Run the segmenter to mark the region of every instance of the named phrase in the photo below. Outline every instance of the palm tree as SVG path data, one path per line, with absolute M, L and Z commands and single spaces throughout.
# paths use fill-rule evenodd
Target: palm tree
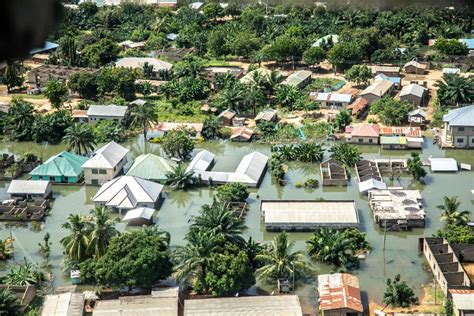
M 257 255 L 255 259 L 263 264 L 256 272 L 258 279 L 263 280 L 276 280 L 282 278 L 299 277 L 304 275 L 306 271 L 306 262 L 304 254 L 302 251 L 298 251 L 292 252 L 292 249 L 294 242 L 288 240 L 288 234 L 284 232 L 275 237 L 268 249 Z
M 356 146 L 346 143 L 338 143 L 332 147 L 329 151 L 331 152 L 331 158 L 332 158 L 341 163 L 344 167 L 349 168 L 347 167 L 352 167 L 362 158 L 360 150 Z
M 296 159 L 302 162 L 311 162 L 322 161 L 324 150 L 323 150 L 321 145 L 314 143 L 301 143 L 300 145 L 295 147 L 295 155 Z
M 68 150 L 74 150 L 77 154 L 82 155 L 86 155 L 90 152 L 92 152 L 96 144 L 94 138 L 93 132 L 90 126 L 86 124 L 76 124 L 69 127 L 65 130 L 65 135 L 62 140 L 68 145 Z
M 89 238 L 90 226 L 80 215 L 76 214 L 70 214 L 68 217 L 68 221 L 61 226 L 61 227 L 70 231 L 70 235 L 63 237 L 60 241 L 61 245 L 63 246 L 68 257 L 71 261 L 80 262 L 87 258 L 87 250 L 89 243 Z
M 353 241 L 345 236 L 344 232 L 334 229 L 322 228 L 319 232 L 315 233 L 307 242 L 309 255 L 318 261 L 328 264 L 332 264 L 338 267 L 344 267 L 349 263 L 353 263 L 357 262 L 354 256 L 354 246 Z
M 265 95 L 259 87 L 254 84 L 249 84 L 246 90 L 246 100 L 247 104 L 251 107 L 253 112 L 253 116 L 255 117 L 257 113 L 257 108 L 261 106 L 265 103 L 266 99 Z
M 461 104 L 467 104 L 474 101 L 474 78 L 464 78 L 456 74 L 449 74 L 444 77 L 444 79 L 436 82 L 435 86 L 438 88 L 437 93 L 439 99 L 442 105 L 458 106 Z
M 178 164 L 174 169 L 166 174 L 167 179 L 166 184 L 169 185 L 173 189 L 185 189 L 192 186 L 196 185 L 198 183 L 198 179 L 194 175 L 193 171 L 187 171 L 183 164 Z
M 275 87 L 282 81 L 282 77 L 278 71 L 274 70 L 272 70 L 267 76 L 266 89 L 267 89 L 269 94 L 272 95 L 273 95 L 275 91 Z
M 284 161 L 291 161 L 295 159 L 296 158 L 295 151 L 295 147 L 292 145 L 281 145 L 279 146 L 274 146 L 271 150 L 275 152 L 275 155 L 279 160 Z
M 178 246 L 174 253 L 174 259 L 175 263 L 173 276 L 180 282 L 190 283 L 194 278 L 203 279 L 206 274 L 208 257 L 216 246 L 216 241 L 214 235 L 210 232 L 199 230 L 194 230 L 187 233 L 186 240 L 189 242 L 184 246 Z
M 111 211 L 104 206 L 100 206 L 91 211 L 91 215 L 94 217 L 91 223 L 92 227 L 90 234 L 88 248 L 88 252 L 95 255 L 98 258 L 104 255 L 106 251 L 111 239 L 119 234 L 119 231 L 115 227 L 115 223 L 119 222 L 119 219 L 117 217 L 113 218 L 111 216 Z
M 12 140 L 26 140 L 31 139 L 31 133 L 33 124 L 35 120 L 34 113 L 34 109 L 31 103 L 25 101 L 21 99 L 14 98 L 11 103 L 8 113 L 5 119 L 5 127 L 9 135 Z
M 218 100 L 220 107 L 225 108 L 230 108 L 236 111 L 240 111 L 245 103 L 245 98 L 243 85 L 239 84 L 235 84 L 222 90 L 219 95 Z
M 279 85 L 276 89 L 276 101 L 282 106 L 289 109 L 291 112 L 293 109 L 293 107 L 296 102 L 301 96 L 301 91 L 299 91 L 296 87 L 285 85 Z
M 194 222 L 191 226 L 191 230 L 202 230 L 207 231 L 216 236 L 221 236 L 232 243 L 237 243 L 241 245 L 245 245 L 245 241 L 242 235 L 248 228 L 243 220 L 239 219 L 232 210 L 227 209 L 224 203 L 218 202 L 214 202 L 211 206 L 207 205 L 203 205 L 200 211 L 200 214 L 194 218 Z
M 35 270 L 32 264 L 28 263 L 25 259 L 24 263 L 15 269 L 11 269 L 9 273 L 3 277 L 3 283 L 10 285 L 34 285 L 44 278 L 41 273 Z
M 148 129 L 155 123 L 157 123 L 158 119 L 156 112 L 155 113 L 155 108 L 149 105 L 146 104 L 142 105 L 138 105 L 133 107 L 130 114 L 131 120 L 131 126 L 135 128 L 143 128 L 143 136 L 146 140 L 146 134 Z
M 2 289 L 1 291 L 0 289 L 0 314 L 3 316 L 13 316 L 20 315 L 21 307 L 20 302 L 15 294 L 11 291 L 6 289 Z
M 457 196 L 452 197 L 444 196 L 442 205 L 438 205 L 437 208 L 443 211 L 441 218 L 442 221 L 446 221 L 448 224 L 465 225 L 469 222 L 470 215 L 470 211 L 457 211 L 461 203 Z

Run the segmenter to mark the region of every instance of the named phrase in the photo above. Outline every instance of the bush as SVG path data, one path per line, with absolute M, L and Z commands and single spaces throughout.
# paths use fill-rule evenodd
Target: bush
M 299 181 L 298 180 L 295 184 L 295 187 L 298 188 L 302 188 L 303 187 L 303 183 Z
M 320 182 L 316 179 L 309 179 L 307 180 L 306 180 L 304 184 L 305 188 L 314 188 L 318 187 L 319 183 Z

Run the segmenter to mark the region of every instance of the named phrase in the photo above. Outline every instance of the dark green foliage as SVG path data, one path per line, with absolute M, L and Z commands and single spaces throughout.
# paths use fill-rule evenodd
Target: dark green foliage
M 169 234 L 158 230 L 157 227 L 148 227 L 142 229 L 124 233 L 116 237 L 112 238 L 104 255 L 97 260 L 84 261 L 81 265 L 81 272 L 84 272 L 83 277 L 89 280 L 93 280 L 100 286 L 110 286 L 116 289 L 126 286 L 130 288 L 135 287 L 146 288 L 150 288 L 160 280 L 167 278 L 171 274 L 172 268 L 172 264 L 170 259 L 169 240 Z
M 44 115 L 36 115 L 35 120 L 32 127 L 33 131 L 32 137 L 35 142 L 48 142 L 53 144 L 58 143 L 62 140 L 65 135 L 68 128 L 72 126 L 73 122 L 72 116 L 69 111 L 65 110 L 60 110 L 58 111 Z
M 454 39 L 450 39 L 438 38 L 435 43 L 434 48 L 439 52 L 444 55 L 449 56 L 460 56 L 467 55 L 469 51 L 466 44 L 459 41 L 460 40 Z
M 350 81 L 355 83 L 358 85 L 364 84 L 368 84 L 370 78 L 371 79 L 372 78 L 372 74 L 371 69 L 364 65 L 355 65 L 345 72 L 345 78 Z
M 353 42 L 346 42 L 344 43 L 338 43 L 333 46 L 328 52 L 328 60 L 337 68 L 335 69 L 342 68 L 347 67 L 347 66 L 360 63 L 362 59 L 363 52 L 357 43 Z
M 6 289 L 2 289 L 1 291 L 0 289 L 0 313 L 5 316 L 15 316 L 20 315 L 21 307 L 20 302 L 17 298 L 16 294 L 15 293 L 11 291 Z
M 94 74 L 83 72 L 81 73 L 76 73 L 70 77 L 68 83 L 68 87 L 73 91 L 77 92 L 82 98 L 87 99 L 95 99 L 99 93 L 98 89 L 99 89 L 96 77 L 98 77 Z
M 331 153 L 331 157 L 342 164 L 346 168 L 350 167 L 354 167 L 357 162 L 362 158 L 361 152 L 357 146 L 346 143 L 337 143 L 329 150 Z
M 219 122 L 217 118 L 213 116 L 209 116 L 204 120 L 202 134 L 205 140 L 206 138 L 207 140 L 212 139 L 218 138 L 220 134 L 219 131 L 220 126 Z
M 438 89 L 437 92 L 437 96 L 440 102 L 441 107 L 450 106 L 459 106 L 464 104 L 468 104 L 474 101 L 474 77 L 472 76 L 466 78 L 462 77 L 457 74 L 449 74 L 444 76 L 443 80 L 438 81 L 435 85 Z
M 194 186 L 199 184 L 199 179 L 194 175 L 193 171 L 186 171 L 186 167 L 182 164 L 178 164 L 173 170 L 167 173 L 167 179 L 166 184 L 170 186 L 173 189 L 186 189 Z
M 309 65 L 313 65 L 318 63 L 324 60 L 326 54 L 325 53 L 323 49 L 319 47 L 310 47 L 304 52 L 303 57 L 304 62 Z
M 94 133 L 90 125 L 86 124 L 76 124 L 69 127 L 65 130 L 65 134 L 62 140 L 68 145 L 68 150 L 72 150 L 76 153 L 80 155 L 86 155 L 91 152 L 92 152 L 96 143 L 94 136 Z
M 273 146 L 272 150 L 278 158 L 283 162 L 293 161 L 295 160 L 303 162 L 313 162 L 322 161 L 324 151 L 321 145 L 316 143 L 303 143 L 296 145 L 283 145 Z
M 194 148 L 194 143 L 189 137 L 188 131 L 182 130 L 174 130 L 167 133 L 162 139 L 162 147 L 165 152 L 168 156 L 178 158 L 184 160 L 190 159 L 190 155 Z
M 116 43 L 110 39 L 104 38 L 93 44 L 86 46 L 81 54 L 83 61 L 87 66 L 92 67 L 100 67 L 108 64 L 116 59 L 120 49 Z
M 108 120 L 104 120 L 97 123 L 93 125 L 93 138 L 95 143 L 107 143 L 111 141 L 114 141 L 118 143 L 124 142 L 126 138 L 125 135 L 125 131 L 123 125 L 117 123 L 113 121 Z
M 419 154 L 414 152 L 412 153 L 411 154 L 411 158 L 408 159 L 407 162 L 408 171 L 412 174 L 413 178 L 418 181 L 422 178 L 427 174 L 426 170 L 422 167 L 422 163 Z
M 446 299 L 444 305 L 444 312 L 446 315 L 447 316 L 453 316 L 454 314 L 453 307 L 453 303 L 452 299 Z
M 15 285 L 33 285 L 37 284 L 42 281 L 44 281 L 44 275 L 40 272 L 35 269 L 35 267 L 24 259 L 24 263 L 10 270 L 11 271 L 1 278 L 2 284 Z
M 131 110 L 130 116 L 131 122 L 130 126 L 134 128 L 141 128 L 143 131 L 143 136 L 146 140 L 146 134 L 148 129 L 158 122 L 157 115 L 153 106 L 149 104 L 145 104 L 143 105 L 135 105 Z
M 65 83 L 57 79 L 50 79 L 47 83 L 45 87 L 44 94 L 47 97 L 54 108 L 59 109 L 63 103 L 67 100 L 68 92 L 68 91 L 67 87 Z
M 383 298 L 383 303 L 389 305 L 393 308 L 401 307 L 406 308 L 418 303 L 418 299 L 415 295 L 412 289 L 408 286 L 406 282 L 401 280 L 400 274 L 397 274 L 393 280 L 387 278 L 387 283 Z
M 24 81 L 24 77 L 23 76 L 21 67 L 19 63 L 9 60 L 3 74 L 2 83 L 6 85 L 7 87 L 8 92 L 10 92 L 13 88 L 18 87 L 18 88 L 22 86 Z
M 7 114 L 5 119 L 4 128 L 10 139 L 16 141 L 22 141 L 31 140 L 33 132 L 33 125 L 35 120 L 34 113 L 34 109 L 32 104 L 22 99 L 14 98 L 11 103 Z
M 448 224 L 444 230 L 438 230 L 433 236 L 438 237 L 446 238 L 449 243 L 461 243 L 474 244 L 474 234 L 469 226 L 464 226 L 453 224 Z
M 337 114 L 334 123 L 336 129 L 341 131 L 348 125 L 352 122 L 352 117 L 350 112 L 346 109 L 341 109 Z
M 371 113 L 377 114 L 380 119 L 384 124 L 389 125 L 402 125 L 407 119 L 408 113 L 412 110 L 413 106 L 409 103 L 405 101 L 396 100 L 389 96 L 385 96 L 371 104 Z
M 467 225 L 470 220 L 470 212 L 466 210 L 467 211 L 459 211 L 460 203 L 459 198 L 456 196 L 451 197 L 445 196 L 443 198 L 443 204 L 436 207 L 442 211 L 441 221 L 447 221 L 448 225 L 453 224 L 463 226 Z
M 240 183 L 228 183 L 219 187 L 217 190 L 217 199 L 223 203 L 234 202 L 245 202 L 249 196 L 249 192 L 246 186 Z
M 281 159 L 278 155 L 274 154 L 273 153 L 269 161 L 269 165 L 270 171 L 273 177 L 280 183 L 282 183 L 285 175 L 287 167 L 284 165 Z

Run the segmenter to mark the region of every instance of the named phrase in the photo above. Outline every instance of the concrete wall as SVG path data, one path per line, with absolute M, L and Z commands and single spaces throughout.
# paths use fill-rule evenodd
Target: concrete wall
M 124 118 L 111 117 L 107 116 L 89 116 L 88 121 L 90 123 L 97 123 L 104 120 L 114 121 L 119 122 L 123 121 Z
M 405 101 L 416 106 L 422 105 L 423 99 L 424 98 L 413 95 L 403 95 L 405 96 L 401 96 L 400 99 L 401 101 Z
M 79 178 L 75 177 L 68 177 L 58 176 L 52 177 L 45 175 L 40 176 L 38 175 L 34 175 L 30 178 L 32 178 L 32 180 L 46 180 L 51 181 L 55 183 L 77 183 L 79 180 Z
M 92 185 L 95 181 L 93 180 L 97 180 L 97 185 L 101 185 L 110 180 L 111 180 L 117 176 L 122 170 L 127 161 L 127 157 L 124 157 L 121 162 L 117 165 L 115 169 L 111 168 L 107 169 L 101 169 L 106 171 L 104 172 L 106 173 L 99 173 L 102 172 L 98 169 L 95 169 L 99 172 L 97 174 L 93 173 L 91 168 L 84 168 L 84 173 L 85 183 L 89 185 Z
M 461 148 L 474 148 L 474 127 L 457 127 L 459 126 L 450 127 L 449 125 L 445 125 L 448 127 L 448 133 L 452 134 L 453 139 L 453 143 L 454 147 Z
M 379 142 L 379 138 L 377 137 L 369 137 L 357 136 L 353 136 L 351 137 L 346 139 L 346 142 L 350 143 L 361 144 L 378 144 Z
M 344 309 L 338 309 L 328 310 L 322 311 L 322 315 L 325 316 L 344 316 L 349 314 L 354 315 L 356 314 L 360 316 L 363 314 L 347 308 L 342 308 Z

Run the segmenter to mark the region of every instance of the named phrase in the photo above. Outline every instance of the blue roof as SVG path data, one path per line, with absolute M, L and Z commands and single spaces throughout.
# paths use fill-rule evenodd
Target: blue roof
M 462 39 L 458 40 L 466 44 L 469 50 L 470 48 L 470 50 L 474 49 L 474 38 L 472 39 Z
M 378 79 L 379 78 L 393 82 L 395 84 L 400 84 L 401 82 L 401 77 L 390 77 L 382 73 L 381 73 L 374 78 Z
M 40 48 L 36 48 L 31 50 L 30 53 L 31 55 L 39 53 L 45 52 L 56 49 L 60 46 L 59 45 L 55 43 L 46 41 L 44 47 Z

